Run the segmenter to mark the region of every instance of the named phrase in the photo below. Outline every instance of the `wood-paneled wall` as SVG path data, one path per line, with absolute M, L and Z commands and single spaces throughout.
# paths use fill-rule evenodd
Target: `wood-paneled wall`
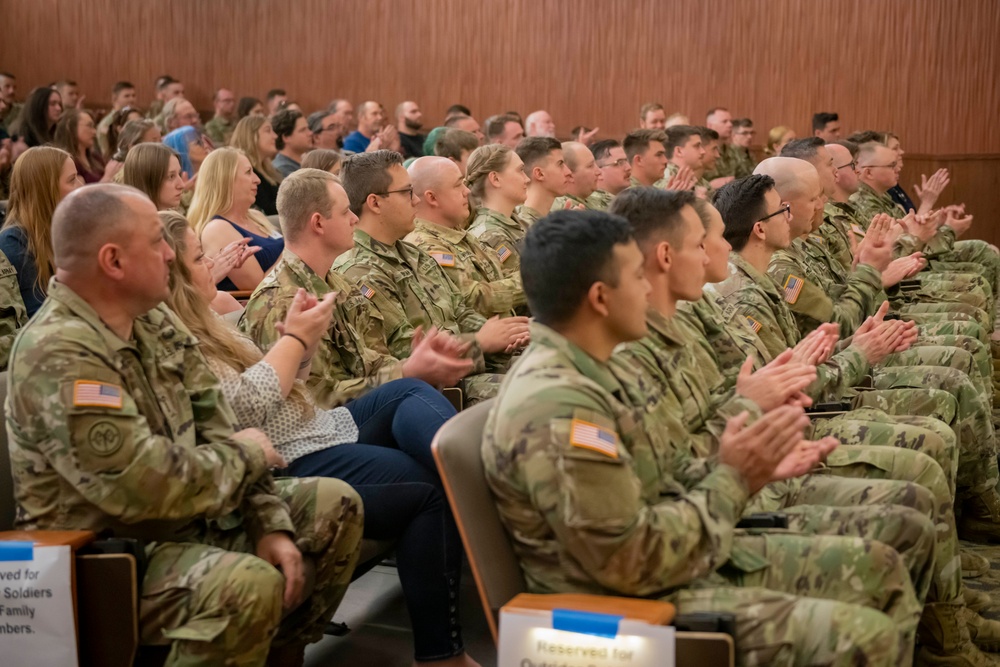
M 126 78 L 138 84 L 143 100 L 151 99 L 153 79 L 164 72 L 181 78 L 197 107 L 208 110 L 213 88 L 224 85 L 241 94 L 263 95 L 269 87 L 284 87 L 307 109 L 319 108 L 334 97 L 381 100 L 389 110 L 405 98 L 420 101 L 431 124 L 437 124 L 449 103 L 465 102 L 480 120 L 497 111 L 549 109 L 563 134 L 576 124 L 600 127 L 605 136 L 618 136 L 635 125 L 639 105 L 654 100 L 699 120 L 711 105 L 727 105 L 735 114 L 753 117 L 761 131 L 782 123 L 805 134 L 813 111 L 840 111 L 846 129 L 891 128 L 901 135 L 908 150 L 925 154 L 1000 153 L 1000 39 L 1000 1 L 985 0 L 375 0 L 4 0 L 0 8 L 5 29 L 0 45 L 0 68 L 16 72 L 22 96 L 33 86 L 62 77 L 78 79 L 91 104 L 105 104 L 112 82 Z
M 978 238 L 1000 246 L 1000 154 L 986 155 L 949 155 L 935 156 L 906 154 L 904 158 L 904 164 L 900 182 L 914 200 L 914 184 L 919 183 L 921 174 L 929 176 L 940 167 L 948 168 L 952 181 L 942 193 L 939 201 L 944 204 L 965 203 L 967 211 L 974 215 L 973 225 L 966 238 Z

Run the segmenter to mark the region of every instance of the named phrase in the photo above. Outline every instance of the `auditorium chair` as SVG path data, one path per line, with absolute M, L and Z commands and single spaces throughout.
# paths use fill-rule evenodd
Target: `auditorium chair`
M 585 611 L 615 614 L 646 621 L 657 614 L 641 608 L 645 600 L 590 595 L 552 596 L 530 595 L 526 593 L 526 583 L 488 488 L 481 459 L 481 444 L 486 418 L 494 400 L 490 400 L 465 410 L 448 421 L 435 436 L 432 449 L 469 561 L 480 599 L 493 639 L 497 642 L 500 611 L 505 606 L 536 609 L 573 608 Z M 660 614 L 660 621 L 677 626 L 676 663 L 678 667 L 731 666 L 735 661 L 734 620 L 731 615 L 700 614 L 674 617 L 672 605 L 652 602 L 663 607 L 669 607 L 669 613 Z M 727 632 L 704 632 L 702 628 L 723 628 Z
M 139 566 L 134 550 L 136 545 L 126 540 L 100 540 L 90 531 L 31 531 L 13 530 L 16 509 L 6 427 L 0 428 L 0 540 L 28 540 L 40 545 L 69 545 L 76 556 L 73 561 L 74 605 L 81 667 L 150 667 L 164 663 L 168 648 L 160 646 L 140 648 L 138 632 Z M 358 563 L 352 578 L 356 579 L 380 562 L 394 547 L 394 542 L 365 539 L 362 543 Z M 4 410 L 7 391 L 7 372 L 1 372 L 0 380 L 0 422 L 4 422 Z M 311 559 L 305 559 L 307 595 L 313 586 L 314 568 Z M 337 634 L 343 634 L 347 626 L 334 628 Z

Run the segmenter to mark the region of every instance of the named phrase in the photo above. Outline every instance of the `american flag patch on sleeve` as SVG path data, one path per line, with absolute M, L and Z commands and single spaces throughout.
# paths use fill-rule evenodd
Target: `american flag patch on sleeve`
M 443 253 L 431 253 L 431 255 L 435 260 L 439 266 L 446 267 L 451 267 L 455 266 L 455 259 L 453 254 Z
M 122 390 L 120 386 L 95 381 L 78 380 L 74 381 L 73 406 L 122 408 L 123 402 Z
M 360 289 L 363 296 L 370 299 L 375 295 L 375 291 L 370 287 L 366 284 L 361 284 Z
M 619 457 L 617 445 L 618 441 L 617 434 L 610 430 L 600 427 L 593 423 L 574 418 L 571 424 L 570 443 L 574 446 L 589 449 L 615 459 Z
M 761 323 L 752 317 L 748 315 L 745 317 L 749 325 L 751 330 L 755 333 L 759 333 L 761 327 Z
M 787 278 L 783 286 L 784 294 L 784 299 L 790 304 L 795 304 L 805 283 L 802 278 L 790 274 Z
M 497 255 L 501 262 L 502 263 L 506 261 L 511 255 L 511 251 L 506 245 L 502 244 L 496 250 Z

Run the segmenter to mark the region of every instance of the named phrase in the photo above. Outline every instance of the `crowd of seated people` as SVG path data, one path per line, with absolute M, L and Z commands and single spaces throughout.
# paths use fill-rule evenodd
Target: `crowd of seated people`
M 335 101 L 308 114 L 279 87 L 259 98 L 219 88 L 207 123 L 174 77 L 160 77 L 144 114 L 133 83 L 115 83 L 106 109 L 91 109 L 72 80 L 35 87 L 20 104 L 14 75 L 0 72 L 0 182 L 6 201 L 0 237 L 0 367 L 8 373 L 7 427 L 21 529 L 81 529 L 143 540 L 148 560 L 140 606 L 140 642 L 169 647 L 168 664 L 301 664 L 305 645 L 319 639 L 357 569 L 362 538 L 392 543 L 412 630 L 416 664 L 476 665 L 465 649 L 457 606 L 464 550 L 431 451 L 432 438 L 457 409 L 492 400 L 481 449 L 486 478 L 530 591 L 666 598 L 681 611 L 733 613 L 739 665 L 1000 665 L 1000 624 L 980 614 L 1000 604 L 964 585 L 991 565 L 958 541 L 1000 542 L 1000 501 L 994 409 L 1000 378 L 996 325 L 1000 253 L 986 242 L 966 239 L 972 214 L 943 196 L 951 175 L 941 169 L 908 192 L 898 183 L 904 150 L 891 130 L 843 131 L 837 113 L 816 113 L 806 139 L 779 125 L 755 142 L 754 122 L 715 106 L 699 125 L 655 102 L 641 106 L 636 129 L 614 139 L 581 125 L 562 141 L 551 113 L 500 111 L 480 125 L 469 108 L 454 104 L 433 129 L 417 102 Z M 740 531 L 740 518 L 759 512 L 782 512 L 791 530 Z M 305 561 L 315 568 L 315 584 L 304 595 Z

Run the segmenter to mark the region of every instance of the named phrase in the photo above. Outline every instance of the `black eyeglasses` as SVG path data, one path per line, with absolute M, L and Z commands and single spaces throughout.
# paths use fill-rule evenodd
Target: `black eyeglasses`
M 772 213 L 757 220 L 757 222 L 764 222 L 771 218 L 783 213 L 786 218 L 790 220 L 790 204 L 784 202 L 778 210 Z
M 382 193 L 373 193 L 379 196 L 387 197 L 392 194 L 397 193 L 403 193 L 407 194 L 408 198 L 412 198 L 414 189 L 412 185 L 406 188 L 387 191 Z
M 855 171 L 857 164 L 855 161 L 852 161 L 847 164 L 840 166 L 836 167 L 836 170 L 838 170 L 846 168 L 850 168 Z
M 601 168 L 607 168 L 611 167 L 620 168 L 625 166 L 628 162 L 627 158 L 623 158 L 612 162 L 601 165 L 597 165 Z

